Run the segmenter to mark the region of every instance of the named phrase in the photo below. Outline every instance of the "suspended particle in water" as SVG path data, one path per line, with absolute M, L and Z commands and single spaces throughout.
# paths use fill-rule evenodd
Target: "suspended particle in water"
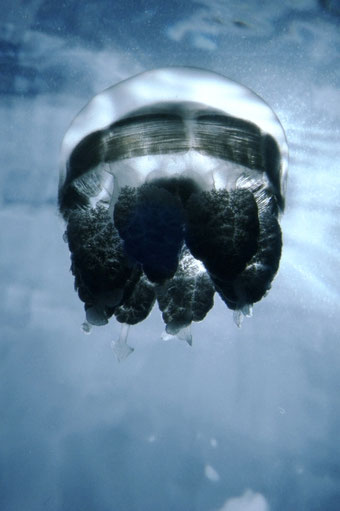
M 235 322 L 240 325 L 242 315 L 251 316 L 252 304 L 259 301 L 268 291 L 279 266 L 282 242 L 278 218 L 283 211 L 287 168 L 287 145 L 282 127 L 271 108 L 252 91 L 216 73 L 195 68 L 173 67 L 145 72 L 117 84 L 94 97 L 73 121 L 63 140 L 59 190 L 59 209 L 66 223 L 65 239 L 71 252 L 71 267 L 79 297 L 85 304 L 87 325 L 105 325 L 113 315 L 123 326 L 120 339 L 112 344 L 118 358 L 124 358 L 133 350 L 126 345 L 128 326 L 144 321 L 157 300 L 166 328 L 164 339 L 176 335 L 191 343 L 190 323 L 203 320 L 213 305 L 214 292 L 218 293 L 227 306 L 234 311 Z

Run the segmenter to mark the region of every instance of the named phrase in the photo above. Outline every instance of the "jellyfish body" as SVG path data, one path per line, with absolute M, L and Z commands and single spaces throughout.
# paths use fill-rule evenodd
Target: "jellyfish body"
M 104 325 L 113 314 L 119 322 L 130 325 L 145 320 L 157 299 L 169 335 L 180 335 L 194 321 L 201 321 L 213 305 L 213 298 L 216 290 L 230 309 L 247 314 L 251 305 L 266 294 L 279 267 L 282 241 L 278 218 L 283 209 L 287 168 L 287 147 L 284 132 L 276 116 L 267 104 L 250 90 L 218 74 L 200 69 L 175 67 L 149 71 L 126 80 L 95 96 L 73 121 L 63 140 L 59 192 L 59 208 L 67 224 L 66 235 L 71 253 L 71 267 L 80 299 L 84 302 L 88 323 Z

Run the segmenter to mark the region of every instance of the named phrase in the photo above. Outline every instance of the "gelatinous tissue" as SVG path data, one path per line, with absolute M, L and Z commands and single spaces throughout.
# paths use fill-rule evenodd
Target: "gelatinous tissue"
M 91 325 L 105 325 L 113 315 L 123 325 L 120 338 L 113 345 L 117 358 L 122 359 L 133 350 L 126 343 L 129 326 L 145 320 L 157 300 L 166 326 L 165 339 L 175 335 L 191 343 L 190 323 L 203 319 L 213 305 L 215 291 L 233 312 L 235 321 L 239 326 L 242 315 L 251 315 L 252 304 L 259 301 L 268 291 L 279 266 L 282 242 L 278 218 L 283 211 L 287 168 L 287 145 L 282 127 L 271 108 L 252 91 L 216 73 L 194 68 L 172 67 L 148 71 L 123 81 L 95 96 L 76 117 L 65 135 L 62 146 L 59 191 L 59 209 L 66 223 L 65 237 L 71 253 L 71 267 L 79 297 L 85 303 L 86 319 L 83 330 L 88 331 Z

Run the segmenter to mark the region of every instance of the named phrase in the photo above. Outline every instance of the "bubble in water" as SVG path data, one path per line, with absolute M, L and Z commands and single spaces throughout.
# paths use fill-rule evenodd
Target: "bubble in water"
M 88 321 L 84 321 L 82 324 L 82 329 L 85 334 L 89 335 L 91 332 L 92 327 L 91 325 Z

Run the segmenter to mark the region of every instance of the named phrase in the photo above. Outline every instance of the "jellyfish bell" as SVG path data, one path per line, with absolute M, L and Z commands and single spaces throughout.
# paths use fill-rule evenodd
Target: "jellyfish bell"
M 203 319 L 212 306 L 216 290 L 229 308 L 235 311 L 237 324 L 241 313 L 249 316 L 251 306 L 266 294 L 278 269 L 282 243 L 278 217 L 283 212 L 287 170 L 287 146 L 284 131 L 274 112 L 261 98 L 247 88 L 216 73 L 194 68 L 172 67 L 145 72 L 119 83 L 94 97 L 76 117 L 66 133 L 62 144 L 59 192 L 59 208 L 67 224 L 66 235 L 71 253 L 71 267 L 79 297 L 84 302 L 88 324 L 104 325 L 112 316 L 125 325 L 135 324 L 146 318 L 157 299 L 166 327 L 166 336 L 176 335 L 191 342 L 190 323 Z M 128 328 L 124 326 L 120 341 L 114 345 L 119 358 L 131 352 L 123 346 L 126 341 Z
M 100 164 L 102 172 L 106 162 L 111 167 L 117 162 L 126 162 L 130 172 L 125 172 L 125 166 L 115 169 L 115 174 L 119 172 L 122 186 L 136 178 L 142 181 L 155 170 L 169 174 L 179 172 L 183 174 L 191 164 L 197 164 L 196 175 L 208 175 L 212 180 L 211 169 L 217 166 L 215 159 L 243 164 L 247 163 L 247 152 L 253 152 L 253 158 L 263 159 L 260 169 L 268 174 L 281 205 L 284 197 L 287 168 L 287 145 L 282 127 L 273 111 L 261 98 L 247 88 L 216 73 L 195 68 L 171 67 L 145 72 L 123 81 L 95 96 L 76 117 L 66 133 L 62 144 L 60 174 L 60 191 L 66 185 Z M 161 169 L 156 157 L 166 156 L 166 169 Z M 178 169 L 172 156 L 182 152 Z M 280 156 L 282 161 L 269 164 L 268 159 Z M 260 133 L 261 143 L 269 147 L 261 147 L 256 138 Z M 227 123 L 229 119 L 229 125 L 234 122 L 234 135 Z M 76 162 L 76 157 L 86 159 L 86 165 L 81 161 Z M 273 140 L 277 143 L 275 149 L 269 145 Z M 277 150 L 279 155 L 265 154 Z M 231 155 L 236 152 L 241 153 L 244 148 L 243 155 Z M 254 161 L 250 168 L 257 168 Z M 231 178 L 228 172 L 227 181 Z

